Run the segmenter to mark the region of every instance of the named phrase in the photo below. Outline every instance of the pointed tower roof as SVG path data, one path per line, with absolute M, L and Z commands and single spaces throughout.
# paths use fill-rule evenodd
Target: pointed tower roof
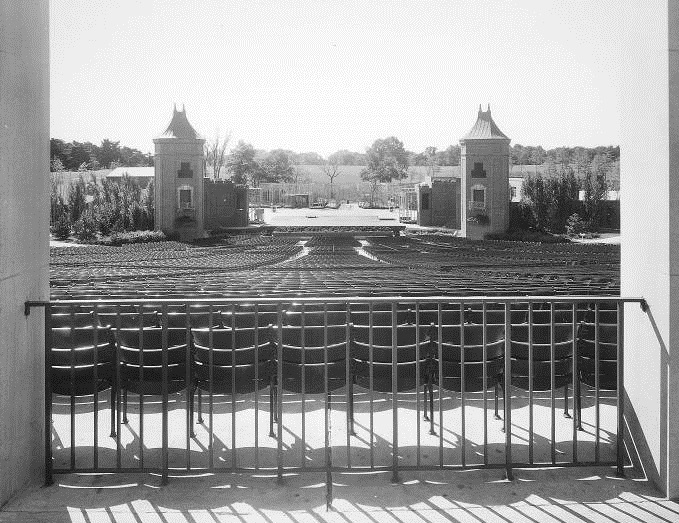
M 491 116 L 491 112 L 489 104 L 487 111 L 483 111 L 480 104 L 477 120 L 471 129 L 461 140 L 497 139 L 510 140 L 498 127 L 493 120 Z
M 195 130 L 189 122 L 186 116 L 185 107 L 182 107 L 182 111 L 178 111 L 175 105 L 172 119 L 167 128 L 158 138 L 196 139 L 200 138 Z

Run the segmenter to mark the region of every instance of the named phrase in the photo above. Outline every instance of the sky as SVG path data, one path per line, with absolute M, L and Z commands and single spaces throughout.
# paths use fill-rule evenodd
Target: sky
M 137 0 L 50 0 L 51 96 L 51 137 L 97 143 L 106 137 L 146 152 L 153 151 L 152 140 L 169 124 L 174 104 L 184 105 L 190 122 L 205 139 L 230 133 L 232 146 L 242 139 L 259 149 L 285 148 L 300 152 L 315 151 L 325 156 L 342 148 L 362 152 L 376 139 L 396 135 L 409 150 L 419 152 L 432 145 L 441 148 L 454 144 L 474 125 L 479 104 L 490 105 L 495 122 L 514 143 L 544 147 L 614 145 L 619 142 L 620 78 L 619 32 L 616 14 L 620 4 L 614 0 L 389 0 L 329 1 Z

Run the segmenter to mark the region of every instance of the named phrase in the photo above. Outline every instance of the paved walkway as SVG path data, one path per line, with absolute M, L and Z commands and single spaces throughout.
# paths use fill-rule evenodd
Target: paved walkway
M 679 521 L 679 504 L 662 499 L 649 483 L 630 470 L 626 479 L 616 479 L 611 468 L 516 470 L 514 482 L 503 481 L 501 470 L 454 472 L 403 473 L 400 484 L 390 484 L 390 473 L 334 474 L 332 510 L 326 510 L 325 475 L 312 473 L 287 477 L 280 486 L 272 477 L 231 474 L 207 475 L 170 479 L 170 485 L 159 487 L 159 477 L 148 474 L 94 475 L 57 475 L 54 486 L 30 490 L 9 503 L 0 514 L 0 522 L 43 522 L 104 523 L 108 522 L 201 523 L 230 522 L 251 523 L 284 522 L 288 523 L 355 522 L 367 523 L 509 522 L 571 523 L 581 521 L 602 523 L 614 521 L 662 523 Z

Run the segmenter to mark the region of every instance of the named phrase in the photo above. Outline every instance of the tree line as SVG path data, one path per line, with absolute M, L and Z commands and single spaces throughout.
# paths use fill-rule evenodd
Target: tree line
M 604 153 L 597 153 L 588 163 L 584 158 L 580 164 L 573 164 L 566 162 L 558 164 L 548 158 L 545 176 L 539 174 L 525 176 L 522 185 L 522 199 L 515 214 L 512 218 L 512 227 L 519 229 L 534 229 L 555 233 L 564 233 L 575 234 L 588 231 L 597 231 L 609 221 L 606 204 L 607 194 L 612 185 L 609 178 L 615 159 Z M 584 193 L 580 201 L 580 191 Z
M 136 149 L 125 146 L 121 146 L 119 141 L 113 141 L 109 139 L 105 139 L 98 145 L 88 142 L 80 142 L 76 141 L 68 142 L 55 138 L 50 138 L 51 172 L 65 171 L 83 171 L 114 168 L 118 166 L 132 167 L 153 165 L 153 156 L 149 153 L 144 153 Z

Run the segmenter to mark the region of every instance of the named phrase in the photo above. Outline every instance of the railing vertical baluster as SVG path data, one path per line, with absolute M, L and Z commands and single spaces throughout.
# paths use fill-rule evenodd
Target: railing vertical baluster
M 487 407 L 487 376 L 488 372 L 487 345 L 487 305 L 486 301 L 483 301 L 482 306 L 482 322 L 483 326 L 482 337 L 482 368 L 483 406 L 483 462 L 484 466 L 488 465 L 488 430 Z
M 392 449 L 393 453 L 392 462 L 392 476 L 391 480 L 394 484 L 399 481 L 398 470 L 398 404 L 398 371 L 397 318 L 397 302 L 392 302 L 391 312 L 392 314 L 392 415 L 393 424 L 392 429 Z
M 624 477 L 624 403 L 625 399 L 624 380 L 624 303 L 618 301 L 617 306 L 617 370 L 616 383 L 617 423 L 616 446 L 616 454 L 617 468 L 616 472 L 618 477 Z
M 534 358 L 533 335 L 534 328 L 533 319 L 533 302 L 529 300 L 528 305 L 528 358 L 529 390 L 529 464 L 534 464 Z
M 283 381 L 283 343 L 282 320 L 282 306 L 280 302 L 277 307 L 277 386 L 277 402 L 276 406 L 278 418 L 277 431 L 277 479 L 280 484 L 283 480 L 282 444 L 283 434 L 283 421 L 282 417 L 283 389 L 282 385 Z
M 600 306 L 598 301 L 595 305 L 595 463 L 599 463 L 600 451 L 600 368 L 600 340 Z
M 505 302 L 505 340 L 504 363 L 504 401 L 505 445 L 505 454 L 506 476 L 508 480 L 513 481 L 511 435 L 512 431 L 511 410 L 511 349 L 511 306 L 509 302 Z
M 98 432 L 99 428 L 98 417 L 99 396 L 98 392 L 99 386 L 98 366 L 99 348 L 98 310 L 98 304 L 95 303 L 93 309 L 93 324 L 92 328 L 93 336 L 93 381 L 94 385 L 93 394 L 93 466 L 94 470 L 98 469 L 99 456 L 98 441 Z
M 214 471 L 214 438 L 213 411 L 214 401 L 213 397 L 214 381 L 214 313 L 213 306 L 211 303 L 208 310 L 209 331 L 208 332 L 208 372 L 209 402 L 208 425 L 209 433 L 208 448 L 209 460 L 208 471 Z
M 555 322 L 554 309 L 555 305 L 552 300 L 550 303 L 550 392 L 551 430 L 550 441 L 551 461 L 552 465 L 556 463 L 556 430 L 555 426 L 556 422 L 555 390 L 556 386 L 555 365 L 556 364 L 555 360 L 556 356 L 555 351 Z
M 331 428 L 330 396 L 329 387 L 328 364 L 328 355 L 327 351 L 328 341 L 327 312 L 327 302 L 325 302 L 323 311 L 325 320 L 324 323 L 324 345 L 323 356 L 324 370 L 325 416 L 324 420 L 325 436 L 325 460 L 326 482 L 326 508 L 330 508 L 333 497 L 332 466 L 332 451 L 330 434 Z
M 351 377 L 351 363 L 350 338 L 350 312 L 349 305 L 347 302 L 346 307 L 345 318 L 345 374 L 346 408 L 347 415 L 346 420 L 346 442 L 347 464 L 347 468 L 351 469 L 351 437 L 354 433 L 353 408 L 353 388 L 350 383 Z M 325 323 L 327 326 L 327 313 L 326 311 Z
M 420 374 L 421 370 L 420 361 L 421 354 L 420 339 L 420 315 L 419 302 L 415 302 L 415 322 L 416 354 L 416 434 L 416 465 L 419 469 L 421 465 L 421 446 L 420 423 Z
M 122 460 L 121 456 L 122 452 L 121 437 L 121 431 L 122 427 L 121 420 L 121 401 L 122 397 L 121 366 L 121 362 L 120 345 L 117 338 L 114 338 L 114 348 L 115 352 L 114 361 L 114 366 L 116 393 L 116 398 L 115 402 L 116 410 L 116 467 L 119 471 L 122 467 Z M 119 332 L 121 328 L 121 308 L 119 304 L 116 307 L 116 332 Z
M 44 400 L 44 428 L 45 432 L 44 436 L 45 452 L 45 486 L 49 486 L 53 484 L 53 465 L 52 442 L 52 412 L 53 408 L 52 401 L 52 345 L 53 345 L 51 324 L 52 306 L 48 303 L 44 311 L 44 366 L 44 380 L 45 378 L 44 391 L 45 395 Z
M 301 417 L 302 447 L 301 452 L 302 468 L 306 468 L 306 425 L 305 416 L 306 410 L 305 406 L 306 394 L 306 357 L 305 350 L 306 346 L 305 331 L 305 304 L 301 303 L 300 322 L 300 327 L 301 333 L 300 335 L 301 349 Z
M 70 459 L 70 467 L 71 471 L 75 470 L 76 461 L 75 446 L 76 444 L 75 439 L 76 435 L 75 416 L 76 403 L 75 398 L 75 368 L 76 364 L 75 349 L 73 341 L 70 348 L 70 426 L 71 432 L 70 436 L 71 440 Z M 71 321 L 72 319 L 71 326 L 75 325 L 75 313 L 74 306 L 70 306 Z M 74 337 L 74 336 L 72 327 L 70 331 L 72 341 Z
M 192 345 L 190 305 L 187 302 L 184 307 L 186 336 L 185 371 L 186 399 L 186 467 L 187 471 L 191 471 L 191 463 L 190 450 L 191 438 L 193 435 L 193 411 L 192 407 L 193 397 L 192 368 L 192 353 L 191 349 Z
M 235 303 L 231 303 L 231 346 L 232 350 L 231 367 L 231 421 L 231 432 L 232 436 L 231 441 L 231 470 L 234 471 L 237 469 L 236 432 L 236 370 L 237 345 L 236 328 L 236 310 Z
M 140 303 L 137 309 L 139 318 L 138 330 L 139 350 L 139 381 L 140 385 L 139 402 L 139 455 L 140 469 L 144 472 L 144 426 L 143 422 L 144 404 L 144 395 L 143 391 L 144 381 L 144 333 L 143 310 L 142 306 Z
M 466 327 L 465 314 L 465 303 L 461 301 L 460 308 L 460 325 L 460 384 L 461 406 L 461 464 L 464 468 L 466 464 L 466 448 L 465 401 L 465 331 Z
M 255 384 L 254 403 L 255 407 L 254 418 L 254 435 L 255 439 L 254 443 L 255 449 L 254 463 L 255 471 L 259 471 L 259 440 L 258 436 L 259 432 L 259 380 L 260 380 L 259 371 L 259 304 L 255 304 L 254 309 L 254 334 L 255 356 Z
M 161 384 L 162 400 L 162 429 L 161 469 L 162 471 L 161 484 L 165 486 L 168 482 L 169 462 L 169 445 L 168 400 L 168 359 L 169 343 L 168 320 L 168 308 L 167 304 L 162 304 L 162 337 L 161 346 L 162 368 L 162 380 Z
M 443 377 L 444 379 L 443 370 L 442 339 L 443 337 L 443 318 L 441 304 L 439 301 L 438 306 L 438 316 L 437 320 L 438 324 L 437 348 L 438 360 L 438 399 L 439 421 L 439 465 L 441 469 L 444 467 L 443 452 L 443 408 L 442 395 Z M 433 415 L 431 423 L 433 429 Z
M 576 396 L 579 392 L 578 359 L 577 319 L 577 304 L 575 301 L 572 305 L 572 379 L 573 401 L 573 409 L 572 440 L 572 459 L 573 463 L 577 463 L 578 459 L 577 450 L 577 427 L 579 412 L 576 411 L 577 400 Z
M 373 401 L 374 386 L 373 345 L 374 341 L 373 324 L 373 304 L 372 300 L 369 304 L 369 319 L 368 317 L 369 325 L 369 397 L 370 415 L 369 419 L 370 431 L 370 468 L 374 470 L 374 424 Z

